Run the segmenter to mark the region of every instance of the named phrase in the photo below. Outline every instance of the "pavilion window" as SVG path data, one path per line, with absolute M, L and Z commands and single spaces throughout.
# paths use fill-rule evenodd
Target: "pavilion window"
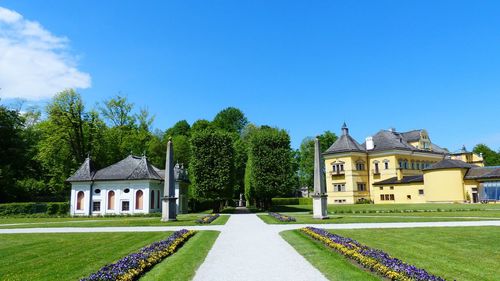
M 122 201 L 122 211 L 129 211 L 130 209 L 130 202 L 128 201 Z
M 387 162 L 384 163 L 385 169 L 386 170 L 390 169 L 389 168 L 389 163 Z
M 160 209 L 161 207 L 161 201 L 160 194 L 160 190 L 157 190 L 157 208 Z
M 144 209 L 143 208 L 143 192 L 142 190 L 138 190 L 136 193 L 135 208 L 135 209 L 140 210 Z
M 395 200 L 394 194 L 390 194 L 390 200 L 394 200 L 393 201 Z
M 99 201 L 94 201 L 92 207 L 93 212 L 100 212 L 101 208 L 100 209 L 101 205 L 101 202 Z
M 155 208 L 155 193 L 153 189 L 151 192 L 150 204 L 150 208 L 153 209 Z
M 79 191 L 77 194 L 77 198 L 76 207 L 77 210 L 83 210 L 84 204 L 84 200 L 85 196 L 83 191 Z
M 109 191 L 108 194 L 108 210 L 114 210 L 115 208 L 115 192 L 113 191 Z

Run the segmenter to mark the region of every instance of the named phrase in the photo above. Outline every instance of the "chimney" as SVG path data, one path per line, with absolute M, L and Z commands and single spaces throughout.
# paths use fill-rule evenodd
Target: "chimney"
M 366 150 L 373 150 L 374 148 L 374 146 L 373 137 L 369 136 L 371 137 L 367 137 L 365 140 L 366 148 Z

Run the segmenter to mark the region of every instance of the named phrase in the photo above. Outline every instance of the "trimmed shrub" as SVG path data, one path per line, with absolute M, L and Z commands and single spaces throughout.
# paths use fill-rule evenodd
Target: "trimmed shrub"
M 54 215 L 58 214 L 61 215 L 65 215 L 69 213 L 69 203 L 65 202 L 50 202 L 48 203 L 12 203 L 0 204 L 0 216 L 19 215 L 43 214 Z
M 272 198 L 272 205 L 312 205 L 312 198 Z

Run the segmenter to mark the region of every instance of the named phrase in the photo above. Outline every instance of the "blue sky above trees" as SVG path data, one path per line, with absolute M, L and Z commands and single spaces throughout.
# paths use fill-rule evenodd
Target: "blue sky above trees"
M 54 88 L 71 86 L 78 87 L 89 107 L 120 92 L 139 107 L 147 107 L 156 117 L 154 127 L 164 130 L 179 120 L 186 119 L 191 123 L 200 118 L 210 119 L 223 108 L 233 106 L 240 108 L 251 122 L 284 128 L 290 132 L 293 147 L 297 148 L 303 138 L 330 130 L 338 134 L 342 123 L 346 121 L 353 136 L 360 141 L 379 130 L 392 127 L 402 130 L 427 128 L 433 141 L 454 151 L 464 144 L 470 149 L 477 143 L 484 143 L 495 149 L 500 148 L 500 130 L 498 108 L 500 101 L 500 18 L 497 14 L 500 7 L 499 1 L 423 1 L 413 2 L 375 1 L 314 2 L 306 1 L 119 1 L 20 1 L 4 0 L 0 6 L 21 16 L 0 12 L 0 49 L 1 53 L 27 51 L 25 57 L 45 58 L 42 64 L 34 66 L 25 61 L 0 58 L 0 95 L 3 103 L 11 103 L 14 96 L 27 99 L 27 104 L 45 105 Z

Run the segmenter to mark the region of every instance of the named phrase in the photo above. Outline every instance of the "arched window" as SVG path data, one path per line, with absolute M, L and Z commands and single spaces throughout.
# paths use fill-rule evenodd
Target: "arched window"
M 150 208 L 153 209 L 155 208 L 155 193 L 153 189 L 151 192 L 150 204 Z
M 143 208 L 143 192 L 140 190 L 139 189 L 136 193 L 136 198 L 135 209 L 142 210 Z
M 79 191 L 77 194 L 77 198 L 76 207 L 77 210 L 83 210 L 84 206 L 84 193 L 83 191 Z
M 157 190 L 157 208 L 160 209 L 161 207 L 161 201 L 160 194 L 160 190 Z
M 108 194 L 108 210 L 114 210 L 115 206 L 115 192 L 113 191 L 109 191 Z

